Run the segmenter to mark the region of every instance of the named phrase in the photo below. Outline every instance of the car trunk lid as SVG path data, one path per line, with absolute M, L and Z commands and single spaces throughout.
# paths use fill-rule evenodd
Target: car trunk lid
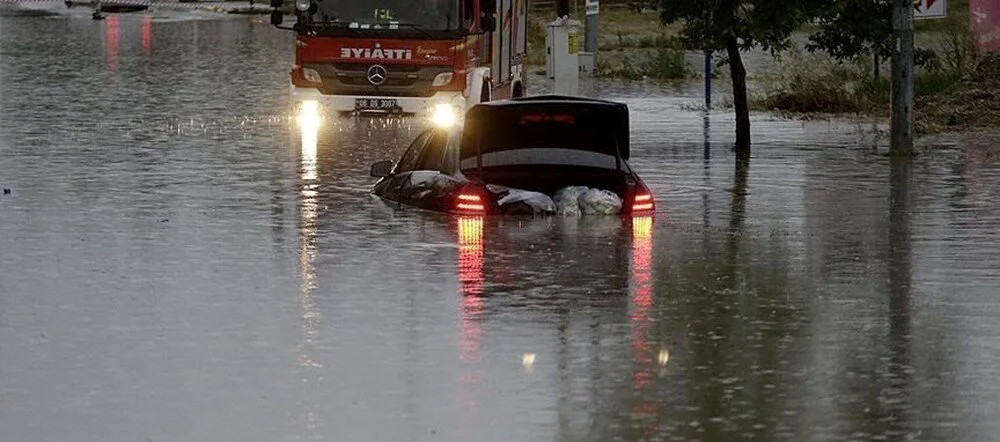
M 475 106 L 467 113 L 460 146 L 461 169 L 466 170 L 497 166 L 561 165 L 620 169 L 621 161 L 629 159 L 628 108 L 624 104 L 595 100 L 560 97 L 536 97 L 487 103 Z

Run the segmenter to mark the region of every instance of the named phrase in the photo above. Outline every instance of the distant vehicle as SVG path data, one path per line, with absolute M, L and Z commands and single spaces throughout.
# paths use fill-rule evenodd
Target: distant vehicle
M 384 161 L 371 166 L 371 175 L 380 179 L 374 186 L 372 193 L 385 200 L 435 211 L 472 215 L 490 215 L 511 213 L 499 203 L 507 188 L 553 195 L 567 186 L 581 186 L 612 191 L 622 200 L 622 215 L 649 214 L 654 211 L 653 195 L 627 162 L 630 156 L 628 109 L 624 104 L 595 100 L 554 96 L 543 96 L 492 102 L 475 106 L 466 113 L 464 124 L 448 128 L 434 127 L 420 134 L 398 162 Z
M 332 112 L 427 114 L 444 105 L 451 106 L 457 114 L 480 102 L 523 96 L 526 90 L 527 22 L 527 0 L 381 0 L 376 2 L 339 0 L 295 0 L 297 22 L 291 27 L 282 28 L 296 31 L 295 63 L 291 73 L 292 96 L 295 103 L 311 101 Z M 283 14 L 277 8 L 272 14 L 271 23 L 281 27 Z M 272 6 L 281 7 L 282 0 L 272 0 Z

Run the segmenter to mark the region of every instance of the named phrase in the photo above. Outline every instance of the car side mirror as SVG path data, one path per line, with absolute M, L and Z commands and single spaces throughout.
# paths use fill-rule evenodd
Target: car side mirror
M 392 161 L 383 161 L 375 163 L 371 167 L 370 174 L 372 177 L 381 178 L 389 177 L 392 172 L 392 168 L 393 164 Z
M 273 26 L 280 26 L 283 21 L 284 15 L 283 11 L 279 9 L 271 10 L 270 17 L 270 21 Z

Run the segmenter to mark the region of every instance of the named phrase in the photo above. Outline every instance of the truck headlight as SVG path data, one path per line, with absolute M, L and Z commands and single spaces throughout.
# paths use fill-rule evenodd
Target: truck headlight
M 458 119 L 458 114 L 451 104 L 441 103 L 434 106 L 431 113 L 431 120 L 433 124 L 441 128 L 449 128 L 455 125 Z
M 316 70 L 309 68 L 303 68 L 302 71 L 303 77 L 308 81 L 314 83 L 321 83 L 322 79 L 320 75 Z
M 453 81 L 454 75 L 453 71 L 439 74 L 434 78 L 432 83 L 432 87 L 438 87 L 445 86 L 449 84 Z
M 295 3 L 296 9 L 303 12 L 307 11 L 311 6 L 311 0 L 296 0 Z
M 320 105 L 319 102 L 312 100 L 306 100 L 301 102 L 298 112 L 297 121 L 302 127 L 311 128 L 318 128 L 321 123 Z

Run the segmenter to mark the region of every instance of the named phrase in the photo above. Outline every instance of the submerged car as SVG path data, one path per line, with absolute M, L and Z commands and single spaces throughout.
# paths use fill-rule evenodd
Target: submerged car
M 652 194 L 628 163 L 630 157 L 628 108 L 624 104 L 598 100 L 556 96 L 542 96 L 492 102 L 476 105 L 466 113 L 463 125 L 447 128 L 429 128 L 416 138 L 398 162 L 384 161 L 372 165 L 371 176 L 380 178 L 371 192 L 384 200 L 435 211 L 474 215 L 539 213 L 538 207 L 523 204 L 533 196 L 553 197 L 561 190 L 573 186 L 580 186 L 612 194 L 619 202 L 621 215 L 651 214 L 655 207 Z M 526 196 L 508 204 L 514 192 Z M 542 210 L 544 214 L 556 210 Z

